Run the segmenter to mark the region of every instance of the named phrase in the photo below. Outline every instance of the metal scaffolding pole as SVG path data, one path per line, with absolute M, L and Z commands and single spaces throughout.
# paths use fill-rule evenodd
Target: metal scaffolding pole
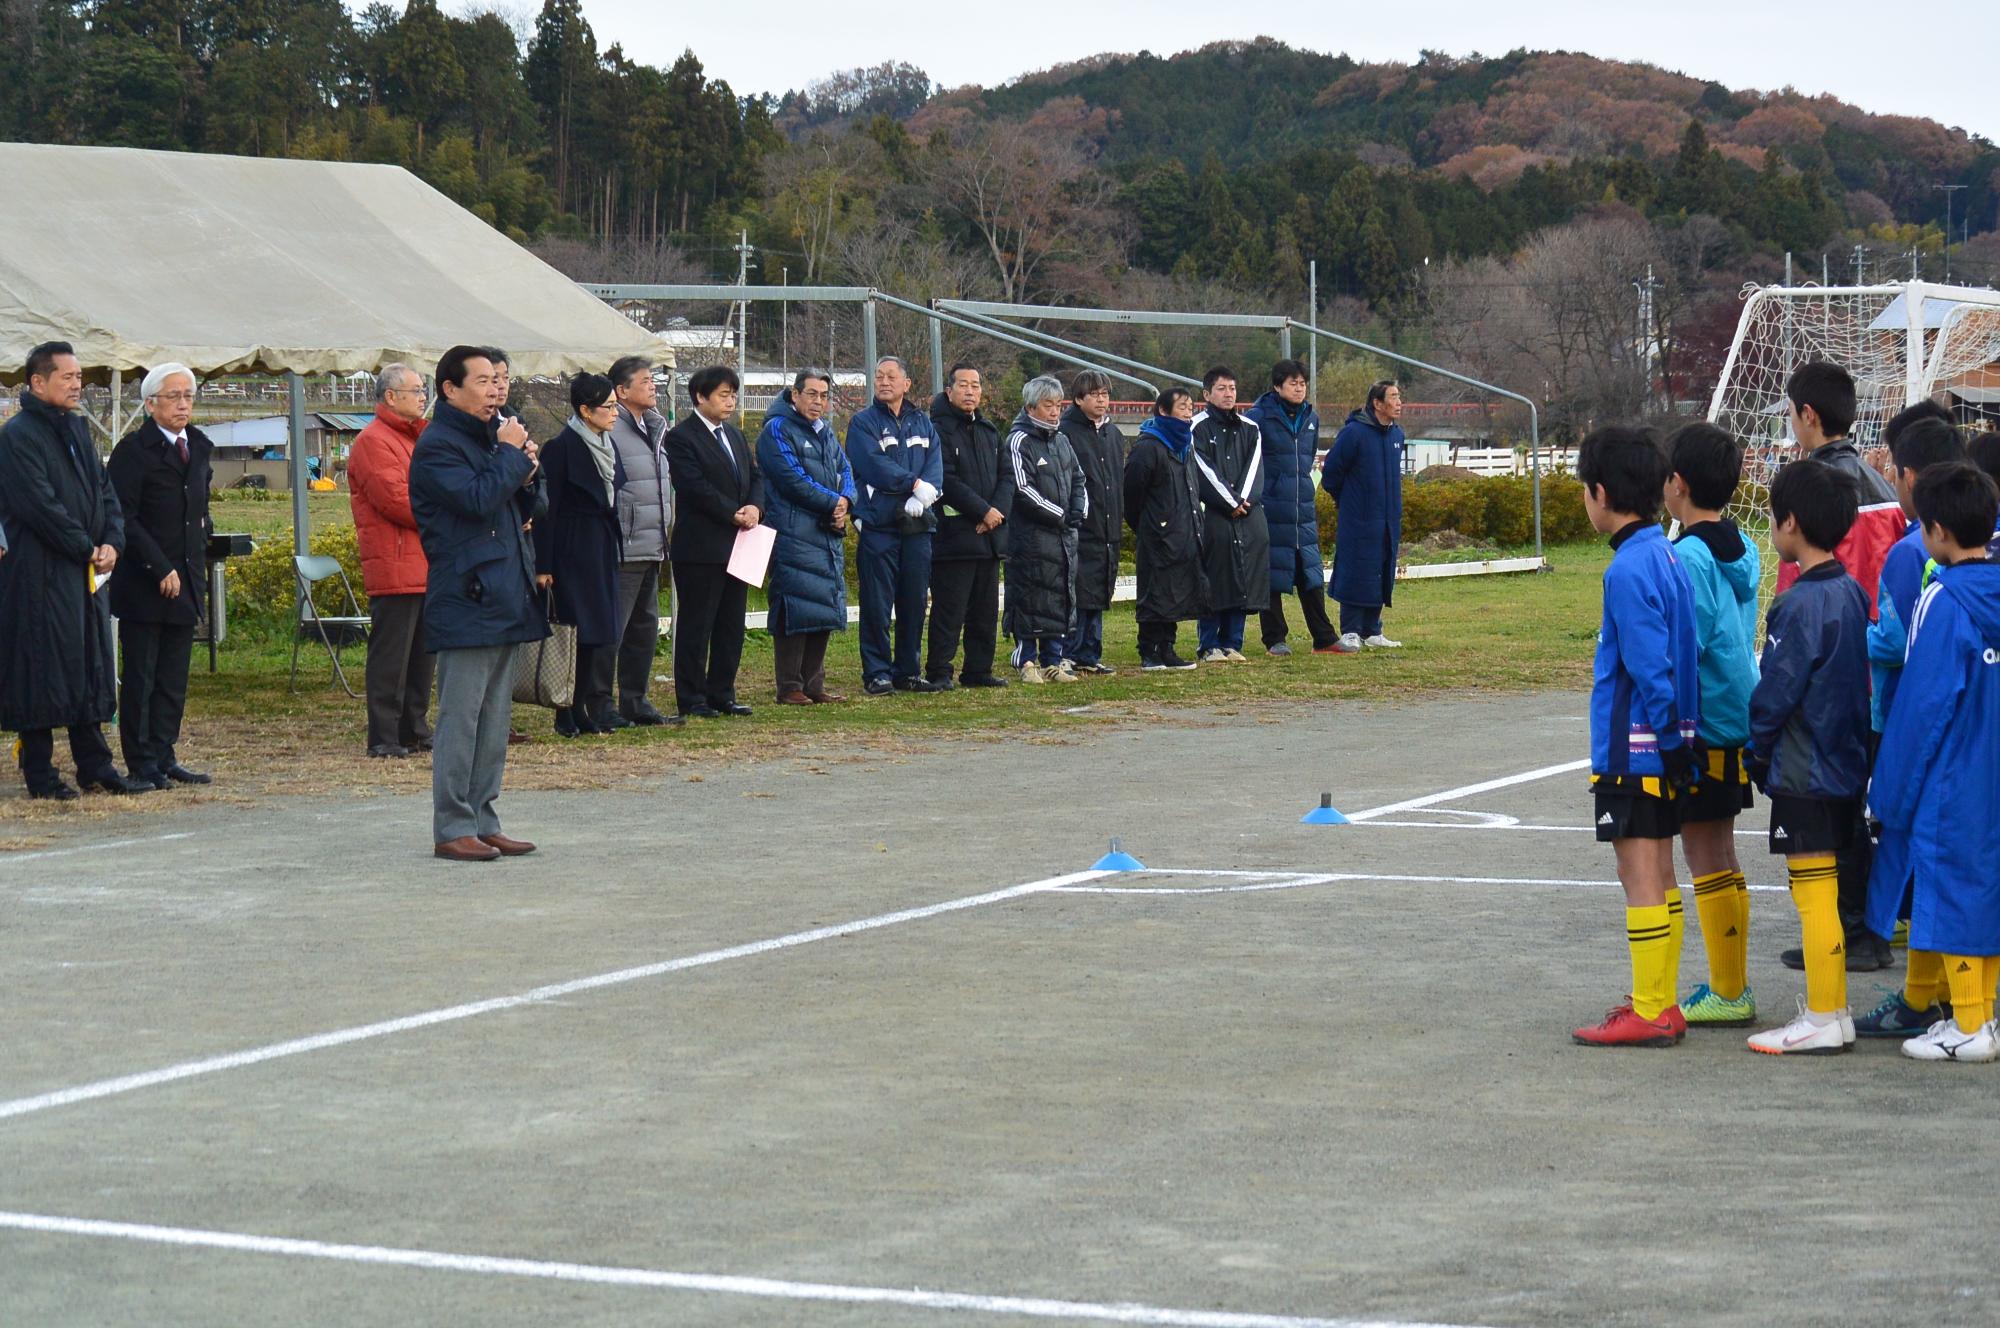
M 1038 340 L 1069 351 L 1090 354 L 1107 363 L 1120 365 L 1167 380 L 1198 386 L 1200 381 L 1164 368 L 1118 355 L 1035 328 L 1022 327 L 963 307 L 967 302 L 947 300 L 938 300 L 938 308 L 963 314 L 983 325 L 982 330 L 1004 328 L 1011 334 Z M 1104 365 L 1096 362 L 1072 361 L 1109 372 Z M 1156 394 L 1158 389 L 1149 380 L 1143 384 Z M 1044 347 L 1033 347 L 1054 356 L 1054 351 Z M 1126 377 L 1126 381 L 1143 381 Z
M 920 314 L 933 320 L 933 324 L 946 323 L 1012 345 L 1083 367 L 1097 369 L 1112 377 L 1135 384 L 1155 394 L 1158 390 L 1151 382 L 1113 369 L 1098 361 L 1052 349 L 1014 334 L 1025 330 L 1009 327 L 1004 331 L 992 326 L 986 326 L 941 310 L 928 308 L 899 298 L 878 293 L 877 298 L 884 303 Z
M 1539 558 L 1543 556 L 1542 501 L 1542 473 L 1539 440 L 1538 408 L 1527 396 L 1415 358 L 1307 324 L 1290 320 L 1301 330 L 1317 338 L 1324 337 L 1380 357 L 1415 367 L 1524 404 L 1530 410 L 1531 430 L 1531 469 L 1533 484 L 1534 531 L 1534 553 Z

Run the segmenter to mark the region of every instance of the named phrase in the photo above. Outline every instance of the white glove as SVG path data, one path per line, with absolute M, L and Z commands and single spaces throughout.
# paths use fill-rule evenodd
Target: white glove
M 926 510 L 926 505 L 918 498 L 912 495 L 903 506 L 904 513 L 913 518 L 918 518 L 923 516 Z
M 939 495 L 939 489 L 920 478 L 914 482 L 913 494 L 923 507 L 927 508 L 937 501 Z

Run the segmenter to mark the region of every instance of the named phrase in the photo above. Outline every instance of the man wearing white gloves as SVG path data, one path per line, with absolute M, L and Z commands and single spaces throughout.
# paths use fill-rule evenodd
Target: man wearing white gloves
M 861 526 L 857 559 L 861 617 L 859 640 L 865 691 L 879 696 L 894 690 L 928 693 L 942 689 L 920 675 L 920 658 L 929 583 L 934 510 L 943 482 L 942 452 L 930 416 L 907 399 L 911 380 L 904 362 L 894 356 L 881 358 L 874 370 L 875 403 L 852 417 L 844 444 L 859 492 L 854 512 Z M 892 611 L 895 625 L 892 658 L 890 632 Z

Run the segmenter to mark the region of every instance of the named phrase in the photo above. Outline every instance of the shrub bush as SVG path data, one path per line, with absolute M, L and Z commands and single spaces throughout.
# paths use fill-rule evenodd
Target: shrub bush
M 229 607 L 232 617 L 288 619 L 296 612 L 296 593 L 292 567 L 293 546 L 288 535 L 264 539 L 250 556 L 230 560 L 224 565 Z M 364 613 L 367 609 L 367 598 L 361 579 L 355 529 L 350 525 L 325 526 L 313 533 L 310 544 L 312 554 L 332 556 L 339 559 Z M 348 611 L 337 581 L 322 582 L 315 590 L 315 604 L 322 614 L 343 615 Z
M 1445 529 L 1500 546 L 1526 546 L 1533 541 L 1533 478 L 1512 476 L 1419 482 L 1406 477 L 1403 486 L 1403 541 L 1413 544 Z M 1546 545 L 1587 541 L 1595 537 L 1582 506 L 1580 483 L 1567 473 L 1546 473 L 1543 478 L 1543 537 Z M 1322 546 L 1331 549 L 1336 541 L 1336 507 L 1322 490 L 1316 499 Z

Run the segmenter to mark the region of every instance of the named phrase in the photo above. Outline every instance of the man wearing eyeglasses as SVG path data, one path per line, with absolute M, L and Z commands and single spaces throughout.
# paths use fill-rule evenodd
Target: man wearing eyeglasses
M 389 364 L 378 375 L 375 419 L 358 434 L 348 459 L 350 500 L 371 620 L 365 687 L 368 717 L 367 750 L 370 757 L 403 758 L 432 746 L 427 716 L 433 677 L 433 658 L 423 647 L 423 610 L 429 569 L 409 497 L 410 466 L 415 444 L 424 427 L 428 395 L 421 375 L 405 364 Z
M 126 550 L 109 579 L 110 608 L 117 620 L 122 667 L 118 721 L 123 756 L 132 782 L 146 782 L 156 789 L 211 783 L 211 777 L 181 765 L 176 752 L 185 702 L 194 632 L 205 611 L 211 443 L 192 423 L 197 381 L 187 365 L 168 363 L 153 367 L 141 382 L 142 405 L 149 419 L 114 446 L 106 470 L 125 516 Z

